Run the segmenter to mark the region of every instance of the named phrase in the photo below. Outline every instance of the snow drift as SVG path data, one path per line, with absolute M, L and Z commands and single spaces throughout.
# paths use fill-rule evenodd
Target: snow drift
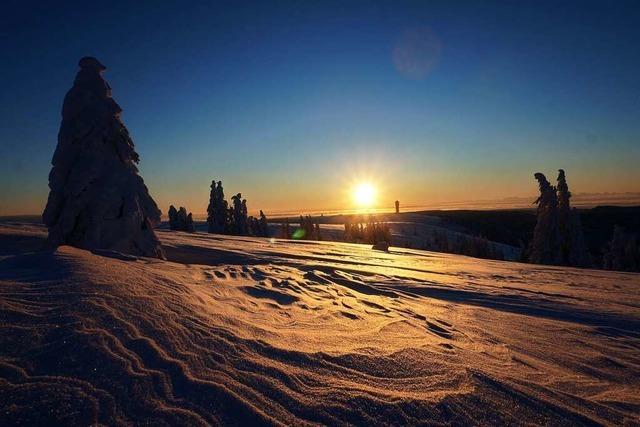
M 476 424 L 594 424 L 640 423 L 640 312 L 640 275 L 500 262 L 412 250 L 370 251 L 370 246 L 323 242 L 296 242 L 203 234 L 157 232 L 169 261 L 122 256 L 115 252 L 93 253 L 64 245 L 50 252 L 38 250 L 47 235 L 44 229 L 36 225 L 0 224 L 0 412 L 4 423 L 199 425 L 222 424 L 359 424 L 366 425 L 435 423 Z

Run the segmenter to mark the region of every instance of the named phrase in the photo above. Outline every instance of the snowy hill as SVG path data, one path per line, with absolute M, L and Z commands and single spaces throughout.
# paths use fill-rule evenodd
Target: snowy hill
M 158 231 L 169 261 L 145 258 L 131 259 L 111 253 L 97 254 L 65 246 L 51 252 L 40 250 L 46 231 L 34 224 L 0 223 L 0 412 L 3 424 L 205 425 L 214 424 L 356 424 L 367 425 L 432 423 L 477 424 L 611 424 L 640 423 L 640 275 L 481 260 L 468 257 L 394 248 L 388 253 L 372 251 L 369 246 L 329 242 L 291 241 Z

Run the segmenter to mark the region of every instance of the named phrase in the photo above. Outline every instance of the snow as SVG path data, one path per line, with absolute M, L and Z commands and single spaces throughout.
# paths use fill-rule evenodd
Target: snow
M 370 425 L 435 423 L 474 424 L 523 424 L 640 423 L 640 275 L 482 260 L 468 257 L 392 247 L 389 253 L 371 250 L 370 245 L 266 239 L 156 230 L 168 260 L 126 257 L 110 251 L 90 252 L 66 246 L 49 253 L 40 249 L 46 235 L 42 225 L 4 222 L 0 229 L 0 415 L 6 424 L 107 424 L 193 425 L 224 424 L 355 424 Z

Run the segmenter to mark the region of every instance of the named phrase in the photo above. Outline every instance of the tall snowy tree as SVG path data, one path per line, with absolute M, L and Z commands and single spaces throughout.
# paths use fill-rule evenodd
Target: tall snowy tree
M 217 194 L 216 181 L 212 180 L 210 188 L 211 189 L 210 194 L 210 199 L 209 204 L 207 208 L 207 212 L 208 216 L 207 215 L 208 232 L 213 233 L 220 232 L 216 230 L 215 215 L 216 210 Z
M 241 235 L 246 235 L 247 233 L 246 199 L 243 204 L 243 202 L 241 193 L 232 196 L 232 212 L 231 210 L 232 218 L 232 234 Z
M 580 218 L 577 209 L 571 208 L 570 203 L 571 194 L 566 179 L 565 171 L 560 168 L 557 180 L 558 214 L 558 225 L 560 240 L 561 264 L 579 267 L 586 267 L 590 266 L 590 256 L 584 240 Z
M 540 197 L 533 203 L 537 204 L 537 221 L 529 252 L 529 262 L 539 264 L 557 264 L 561 261 L 560 240 L 558 226 L 558 208 L 557 189 L 551 185 L 542 173 L 535 173 L 534 176 L 539 184 Z
M 216 209 L 214 215 L 214 220 L 216 224 L 216 229 L 222 232 L 228 229 L 227 222 L 228 224 L 228 203 L 225 199 L 223 186 L 221 181 L 218 181 L 216 192 Z
M 111 88 L 101 75 L 106 68 L 94 57 L 84 57 L 79 62 L 80 70 L 77 74 L 72 88 L 66 94 L 62 110 L 62 120 L 49 178 L 50 191 L 47 204 L 43 214 L 43 222 L 49 228 L 48 244 L 54 247 L 65 244 L 88 249 L 109 249 L 131 254 L 163 258 L 163 251 L 153 229 L 160 221 L 161 213 L 139 174 L 136 164 L 140 161 L 133 142 L 120 118 L 121 109 L 111 96 Z
M 570 193 L 566 179 L 564 169 L 559 169 L 559 173 L 557 179 L 558 214 L 558 230 L 560 238 L 561 264 L 568 265 L 571 254 L 571 248 L 572 232 L 571 228 L 572 220 L 572 214 L 570 204 L 571 193 Z
M 248 212 L 247 203 L 246 199 L 243 199 L 241 203 L 241 216 L 242 218 L 241 223 L 242 227 L 241 234 L 245 235 L 249 234 L 248 231 L 249 227 Z
M 211 184 L 210 201 L 207 210 L 208 215 L 207 220 L 209 233 L 223 233 L 228 231 L 227 219 L 228 213 L 228 205 L 224 197 L 224 192 L 221 181 L 217 181 L 217 186 L 215 179 Z

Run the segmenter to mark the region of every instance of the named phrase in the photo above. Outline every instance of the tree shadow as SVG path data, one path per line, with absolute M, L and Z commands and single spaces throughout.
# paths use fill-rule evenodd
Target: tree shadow
M 0 256 L 25 254 L 24 253 L 39 251 L 43 249 L 45 244 L 46 238 L 44 235 L 31 235 L 19 234 L 0 234 Z
M 552 302 L 520 295 L 499 295 L 447 288 L 438 288 L 430 286 L 393 286 L 393 289 L 411 294 L 462 304 L 477 306 L 511 313 L 581 324 L 589 326 L 599 327 L 602 334 L 606 335 L 615 336 L 623 331 L 630 331 L 636 334 L 640 331 L 640 319 L 628 316 L 597 312 L 576 307 L 566 303 L 556 304 Z

